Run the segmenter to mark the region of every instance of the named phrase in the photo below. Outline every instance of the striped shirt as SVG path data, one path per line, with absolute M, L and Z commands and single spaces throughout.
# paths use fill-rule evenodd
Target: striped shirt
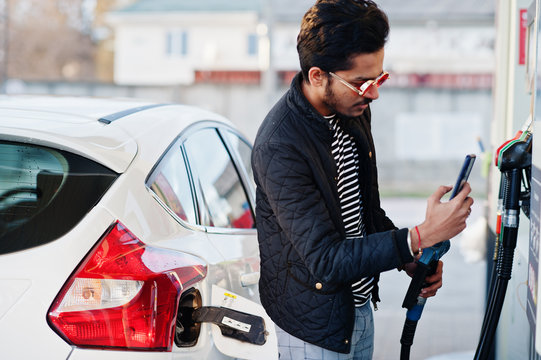
M 362 220 L 363 208 L 362 198 L 358 176 L 359 172 L 359 161 L 357 148 L 354 145 L 353 138 L 341 129 L 339 119 L 334 115 L 325 118 L 327 118 L 334 132 L 331 148 L 332 154 L 336 162 L 338 173 L 337 184 L 342 216 L 345 228 L 346 239 L 361 238 L 366 235 L 365 225 Z M 371 291 L 374 285 L 374 277 L 363 278 L 352 285 L 352 290 L 355 302 L 355 306 L 362 306 L 369 300 Z

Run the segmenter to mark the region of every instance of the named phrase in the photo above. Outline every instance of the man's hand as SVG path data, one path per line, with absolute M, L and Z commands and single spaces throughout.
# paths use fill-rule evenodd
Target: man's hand
M 420 296 L 426 298 L 436 295 L 438 289 L 442 287 L 443 262 L 440 260 L 437 265 L 436 272 L 432 275 L 426 277 L 425 282 L 430 285 L 421 290 Z
M 425 221 L 418 226 L 421 239 L 421 247 L 426 248 L 442 241 L 451 239 L 462 231 L 466 226 L 466 220 L 470 213 L 473 200 L 469 195 L 471 191 L 470 185 L 465 183 L 463 189 L 454 198 L 447 202 L 441 202 L 441 198 L 452 189 L 452 187 L 440 186 L 437 191 L 430 196 L 427 202 L 427 208 Z M 416 232 L 411 232 L 412 236 L 412 249 L 417 250 L 418 238 Z
M 440 260 L 437 265 L 436 272 L 433 274 L 425 278 L 425 283 L 430 284 L 421 290 L 420 296 L 426 298 L 436 295 L 438 289 L 442 287 L 443 262 Z M 407 274 L 412 278 L 418 265 L 414 262 L 410 262 L 412 263 L 405 264 L 405 270 Z

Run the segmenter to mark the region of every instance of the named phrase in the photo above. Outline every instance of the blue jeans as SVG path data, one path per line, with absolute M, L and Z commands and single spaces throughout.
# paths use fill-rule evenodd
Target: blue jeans
M 372 311 L 369 300 L 367 303 L 357 308 L 356 306 L 354 327 L 351 342 L 351 350 L 349 354 L 345 354 L 331 351 L 303 341 L 293 336 L 276 326 L 279 350 L 279 360 L 297 360 L 301 359 L 310 360 L 363 360 L 372 359 L 374 347 L 374 327 Z

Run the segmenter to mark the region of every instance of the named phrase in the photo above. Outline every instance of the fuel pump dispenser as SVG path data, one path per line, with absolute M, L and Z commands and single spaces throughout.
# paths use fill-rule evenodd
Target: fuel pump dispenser
M 511 278 L 514 253 L 517 243 L 520 209 L 528 218 L 530 211 L 530 188 L 532 153 L 532 122 L 530 119 L 522 129 L 510 140 L 501 145 L 496 152 L 495 165 L 499 168 L 501 175 L 498 206 L 497 223 L 493 270 L 487 304 L 479 341 L 474 360 L 486 360 L 490 355 L 495 334 L 502 309 L 508 282 Z M 423 250 L 423 255 L 417 261 L 418 265 L 409 287 L 402 306 L 408 309 L 401 339 L 401 360 L 408 360 L 413 339 L 417 324 L 422 314 L 426 299 L 418 296 L 422 287 L 426 286 L 424 279 L 435 271 L 439 260 L 451 247 L 448 240 Z
M 494 254 L 495 264 L 491 278 L 491 283 L 479 342 L 474 359 L 479 360 L 489 359 L 495 333 L 497 328 L 504 300 L 508 282 L 511 277 L 514 253 L 517 242 L 520 210 L 521 206 L 525 216 L 529 216 L 530 182 L 531 177 L 532 143 L 531 120 L 514 138 L 504 143 L 496 153 L 495 163 L 501 173 L 500 191 L 499 192 L 497 234 Z

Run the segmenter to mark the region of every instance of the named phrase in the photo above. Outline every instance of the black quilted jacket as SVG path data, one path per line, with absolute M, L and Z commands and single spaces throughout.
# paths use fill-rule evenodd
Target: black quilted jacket
M 305 341 L 333 351 L 349 353 L 354 317 L 354 307 L 351 284 L 366 276 L 379 276 L 380 272 L 393 269 L 413 260 L 407 244 L 407 229 L 397 230 L 380 207 L 374 148 L 370 130 L 370 113 L 368 108 L 361 118 L 346 119 L 344 128 L 354 137 L 359 150 L 360 162 L 360 181 L 364 207 L 364 221 L 369 235 L 362 239 L 346 240 L 335 179 L 338 170 L 331 152 L 332 131 L 327 122 L 307 101 L 300 88 L 301 77 L 297 75 L 288 91 L 271 110 L 258 131 L 252 156 L 252 162 L 257 189 L 256 217 L 261 261 L 260 296 L 267 313 L 277 325 L 289 333 Z M 376 286 L 372 300 L 378 300 Z

